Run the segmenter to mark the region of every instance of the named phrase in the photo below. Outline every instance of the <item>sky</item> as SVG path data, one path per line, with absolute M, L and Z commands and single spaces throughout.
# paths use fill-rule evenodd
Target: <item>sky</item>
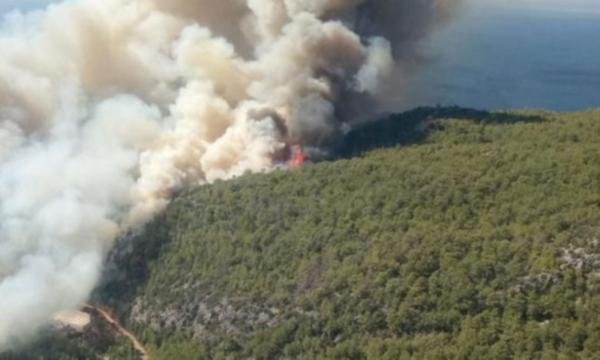
M 550 10 L 563 12 L 584 11 L 600 11 L 600 3 L 596 0 L 470 0 L 472 6 L 475 2 L 480 4 L 504 7 L 509 7 L 525 9 Z
M 413 78 L 406 93 L 389 96 L 389 110 L 407 109 L 419 105 L 458 105 L 471 107 L 501 109 L 507 108 L 540 107 L 558 110 L 570 110 L 600 106 L 600 27 L 600 0 L 466 0 L 465 10 L 451 25 L 440 31 L 423 45 L 423 55 L 429 59 L 429 64 Z M 27 10 L 47 5 L 54 0 L 0 0 L 0 14 L 16 9 Z
M 0 11 L 5 13 L 11 10 L 18 9 L 26 10 L 36 8 L 42 7 L 52 2 L 57 2 L 52 0 L 0 0 Z

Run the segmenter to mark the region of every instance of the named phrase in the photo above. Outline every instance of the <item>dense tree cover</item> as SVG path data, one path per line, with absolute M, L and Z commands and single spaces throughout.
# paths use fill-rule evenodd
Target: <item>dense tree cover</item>
M 114 258 L 122 273 L 103 285 L 96 296 L 119 311 L 148 345 L 156 359 L 319 358 L 344 359 L 589 359 L 600 353 L 600 110 L 568 114 L 537 112 L 487 114 L 456 109 L 422 109 L 355 131 L 341 148 L 347 159 L 316 164 L 294 171 L 248 176 L 182 192 L 166 212 L 130 241 L 134 248 Z M 377 148 L 381 138 L 386 148 Z
M 361 153 L 357 143 L 372 149 L 383 136 L 389 146 L 399 128 L 406 146 L 369 151 L 357 158 L 310 166 L 300 171 L 249 176 L 185 192 L 178 197 L 166 213 L 141 236 L 140 249 L 156 255 L 142 273 L 145 279 L 134 293 L 150 315 L 146 323 L 137 324 L 160 358 L 186 357 L 243 358 L 429 358 L 590 358 L 600 343 L 600 261 L 600 186 L 600 112 L 565 114 L 542 113 L 502 114 L 469 113 L 454 109 L 453 120 L 439 121 L 439 114 L 410 113 L 352 134 L 352 154 Z M 189 305 L 195 301 L 220 302 L 224 298 L 236 309 L 246 309 L 248 323 L 254 310 L 275 313 L 271 324 L 243 325 L 228 329 L 217 321 L 200 321 L 207 329 L 202 337 L 193 328 L 196 315 Z M 148 325 L 165 309 L 180 310 L 181 322 Z M 196 340 L 185 336 L 194 332 Z

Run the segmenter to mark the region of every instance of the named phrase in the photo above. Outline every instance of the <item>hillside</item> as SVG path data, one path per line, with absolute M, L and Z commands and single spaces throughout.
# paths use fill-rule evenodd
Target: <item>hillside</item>
M 561 359 L 592 358 L 600 349 L 600 111 L 561 114 L 537 111 L 492 114 L 461 109 L 420 109 L 354 130 L 338 148 L 344 159 L 310 165 L 295 171 L 278 171 L 265 175 L 248 175 L 236 180 L 183 191 L 167 210 L 143 231 L 120 243 L 112 257 L 106 280 L 98 289 L 94 299 L 113 309 L 145 343 L 154 359 L 248 358 L 427 359 Z M 135 353 L 122 344 L 109 351 L 133 358 Z

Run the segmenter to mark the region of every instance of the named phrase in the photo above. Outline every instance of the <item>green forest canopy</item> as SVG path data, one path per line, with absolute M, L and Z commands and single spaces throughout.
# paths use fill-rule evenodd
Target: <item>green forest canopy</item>
M 600 350 L 600 110 L 555 114 L 541 111 L 489 113 L 459 109 L 433 108 L 414 111 L 354 130 L 337 149 L 347 158 L 311 165 L 299 170 L 251 176 L 185 191 L 176 198 L 168 209 L 133 240 L 133 251 L 114 257 L 123 275 L 106 282 L 95 296 L 119 311 L 151 349 L 155 359 L 248 358 L 415 359 L 592 359 Z M 111 350 L 128 353 L 122 344 Z

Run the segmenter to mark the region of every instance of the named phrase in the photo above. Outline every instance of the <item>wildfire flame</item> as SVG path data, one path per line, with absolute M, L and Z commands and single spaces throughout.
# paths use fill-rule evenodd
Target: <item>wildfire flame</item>
M 305 165 L 305 164 L 309 159 L 308 155 L 305 153 L 301 145 L 293 145 L 291 148 L 291 158 L 290 162 L 291 168 L 299 168 Z

